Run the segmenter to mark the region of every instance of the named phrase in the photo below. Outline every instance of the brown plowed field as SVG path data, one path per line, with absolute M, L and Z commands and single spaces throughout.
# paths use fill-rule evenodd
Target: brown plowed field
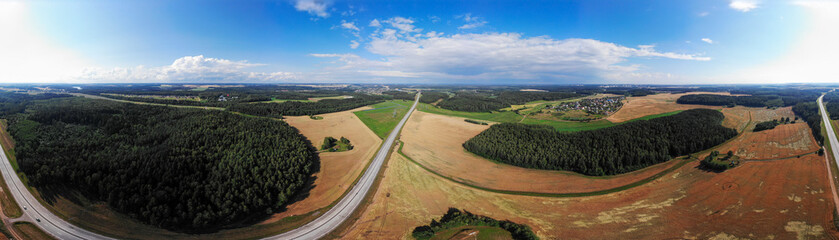
M 637 97 L 628 97 L 624 102 L 624 106 L 614 114 L 610 115 L 606 119 L 612 122 L 622 122 L 645 116 L 671 112 L 681 110 L 685 110 L 697 108 L 718 109 L 724 108 L 721 106 L 692 105 L 679 104 L 675 101 L 683 95 L 696 94 L 705 94 L 728 95 L 732 95 L 727 92 L 690 92 L 688 93 L 674 94 L 666 93 Z
M 530 169 L 503 164 L 493 162 L 468 152 L 462 147 L 462 143 L 489 127 L 488 126 L 468 123 L 462 118 L 419 112 L 414 112 L 402 130 L 401 140 L 405 142 L 403 152 L 414 160 L 440 174 L 451 177 L 460 181 L 478 186 L 500 190 L 548 193 L 574 193 L 598 191 L 622 186 L 654 175 L 678 163 L 677 161 L 671 161 L 649 167 L 645 169 L 626 174 L 608 177 L 593 178 L 571 172 Z
M 324 118 L 320 120 L 314 120 L 307 116 L 291 117 L 286 117 L 286 122 L 300 130 L 303 135 L 313 142 L 314 146 L 319 146 L 325 137 L 330 136 L 337 138 L 344 137 L 348 138 L 354 146 L 353 150 L 342 152 L 327 152 L 319 153 L 321 163 L 319 172 L 314 174 L 315 179 L 314 186 L 306 197 L 299 201 L 288 205 L 286 210 L 273 216 L 263 223 L 270 223 L 286 217 L 307 213 L 327 206 L 340 197 L 358 176 L 375 153 L 382 141 L 358 119 L 352 112 L 367 109 L 367 107 L 352 110 L 340 112 L 318 115 Z
M 754 108 L 750 108 L 739 106 L 732 108 L 724 108 L 720 111 L 725 115 L 722 125 L 726 127 L 734 129 L 740 132 L 744 130 L 746 126 L 749 122 L 751 118 L 752 111 L 754 111 Z
M 533 197 L 492 193 L 463 186 L 431 174 L 397 154 L 393 154 L 384 173 L 384 177 L 367 210 L 361 214 L 361 218 L 341 234 L 342 239 L 410 239 L 410 233 L 414 228 L 442 215 L 450 206 L 499 219 L 505 219 L 530 225 L 542 239 L 730 239 L 739 238 L 762 239 L 822 239 L 837 233 L 832 225 L 832 203 L 823 159 L 815 155 L 769 162 L 749 162 L 723 173 L 715 173 L 699 170 L 697 162 L 693 162 L 648 184 L 617 193 L 593 197 L 563 198 Z

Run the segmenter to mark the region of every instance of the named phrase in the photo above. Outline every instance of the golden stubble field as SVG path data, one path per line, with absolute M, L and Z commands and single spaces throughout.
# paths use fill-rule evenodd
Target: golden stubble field
M 314 146 L 318 147 L 325 137 L 331 136 L 337 139 L 343 136 L 349 139 L 355 148 L 345 152 L 325 152 L 319 153 L 320 159 L 320 171 L 314 174 L 314 186 L 306 197 L 301 200 L 288 205 L 286 211 L 277 214 L 263 223 L 270 223 L 286 217 L 302 214 L 322 208 L 330 204 L 341 196 L 361 173 L 369 161 L 375 154 L 382 141 L 370 130 L 351 112 L 368 109 L 370 107 L 364 107 L 352 110 L 319 115 L 324 118 L 320 120 L 314 120 L 307 116 L 286 117 L 285 121 L 296 128 L 312 142 Z
M 665 93 L 651 95 L 638 97 L 629 97 L 624 100 L 624 106 L 615 113 L 606 118 L 608 120 L 612 122 L 622 122 L 645 116 L 671 112 L 681 110 L 685 110 L 698 108 L 715 109 L 722 109 L 723 106 L 690 105 L 688 104 L 677 104 L 675 100 L 684 95 L 701 94 L 732 95 L 727 92 L 689 92 L 687 93 L 681 93 L 677 94 Z
M 567 171 L 555 171 L 528 169 L 505 164 L 496 163 L 468 152 L 461 146 L 464 142 L 485 130 L 488 126 L 469 123 L 462 118 L 419 112 L 414 112 L 404 127 L 400 138 L 404 143 L 403 153 L 414 160 L 440 174 L 474 185 L 493 189 L 502 190 L 549 193 L 574 193 L 598 191 L 618 187 L 649 177 L 677 164 L 677 161 L 670 161 L 631 173 L 602 178 L 594 178 Z

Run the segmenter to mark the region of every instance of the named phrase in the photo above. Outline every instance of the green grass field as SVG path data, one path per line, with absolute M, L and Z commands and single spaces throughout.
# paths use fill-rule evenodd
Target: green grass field
M 406 113 L 412 103 L 411 101 L 399 100 L 391 100 L 385 102 L 372 105 L 373 109 L 353 112 L 368 128 L 369 128 L 378 136 L 383 139 L 391 132 Z
M 440 232 L 436 234 L 431 238 L 432 240 L 455 239 L 459 239 L 465 237 L 470 233 L 476 229 L 479 233 L 476 235 L 476 239 L 481 240 L 490 240 L 513 239 L 512 234 L 506 230 L 498 227 L 480 226 L 462 226 L 459 227 L 448 229 Z

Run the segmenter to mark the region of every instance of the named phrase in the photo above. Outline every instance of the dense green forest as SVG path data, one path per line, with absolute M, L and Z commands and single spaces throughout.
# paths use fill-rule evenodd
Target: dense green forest
M 464 226 L 482 226 L 499 227 L 511 233 L 514 240 L 534 240 L 538 239 L 529 226 L 512 222 L 507 220 L 501 221 L 484 216 L 476 215 L 466 211 L 462 211 L 455 208 L 449 208 L 447 212 L 439 221 L 432 219 L 431 224 L 417 227 L 413 230 L 412 235 L 415 239 L 423 240 L 432 238 L 436 233 L 449 229 Z
M 423 103 L 427 103 L 430 104 L 435 102 L 441 99 L 449 98 L 449 94 L 444 92 L 434 91 L 423 91 L 419 101 Z
M 737 135 L 736 130 L 720 126 L 724 116 L 720 111 L 702 109 L 692 109 L 670 116 L 631 122 L 612 127 L 595 130 L 570 133 L 559 133 L 549 126 L 512 123 L 496 124 L 463 144 L 466 149 L 481 156 L 516 166 L 540 169 L 572 171 L 587 175 L 598 176 L 625 173 L 670 160 L 674 157 L 707 149 L 723 142 Z
M 680 104 L 694 104 L 718 106 L 731 106 L 740 105 L 750 107 L 784 107 L 793 106 L 799 103 L 815 101 L 821 95 L 819 90 L 778 89 L 746 89 L 744 90 L 732 90 L 731 94 L 748 94 L 751 96 L 733 96 L 706 94 L 692 94 L 681 96 L 676 102 Z
M 342 111 L 349 110 L 360 107 L 375 104 L 384 101 L 383 96 L 378 96 L 362 94 L 355 94 L 352 98 L 344 99 L 326 99 L 315 102 L 297 102 L 293 101 L 278 103 L 254 103 L 236 104 L 229 107 L 228 110 L 252 115 L 279 118 L 286 116 L 297 116 L 312 115 Z
M 389 96 L 394 99 L 399 99 L 412 101 L 415 99 L 416 93 L 416 92 L 393 91 L 392 91 L 386 91 L 381 94 Z
M 8 116 L 12 114 L 23 113 L 26 108 L 26 106 L 35 101 L 56 98 L 67 97 L 71 97 L 71 95 L 49 93 L 32 95 L 28 94 L 12 93 L 13 92 L 0 91 L 0 118 L 8 118 Z
M 823 102 L 824 100 L 826 107 L 825 105 L 826 110 L 828 113 L 831 120 L 839 120 L 839 92 L 829 92 L 824 95 Z
M 801 117 L 802 120 L 806 121 L 812 132 L 814 137 L 819 144 L 819 145 L 823 145 L 824 140 L 821 131 L 821 121 L 822 119 L 819 112 L 819 108 L 817 102 L 802 102 L 804 103 L 799 103 L 792 107 L 792 111 L 797 115 Z
M 318 163 L 316 148 L 294 128 L 284 122 L 244 116 L 223 112 L 129 104 L 108 101 L 77 98 L 65 98 L 28 104 L 26 112 L 11 117 L 9 130 L 16 142 L 17 160 L 33 186 L 43 190 L 68 188 L 77 190 L 90 199 L 102 201 L 114 209 L 149 224 L 173 230 L 193 230 L 210 229 L 229 224 L 254 216 L 266 216 L 279 210 L 305 185 Z
M 582 96 L 580 94 L 569 92 L 536 92 L 514 91 L 504 91 L 496 92 L 492 92 L 458 92 L 454 97 L 448 98 L 439 103 L 438 106 L 445 109 L 451 110 L 473 112 L 483 112 L 496 111 L 500 109 L 533 101 L 542 100 L 557 100 Z

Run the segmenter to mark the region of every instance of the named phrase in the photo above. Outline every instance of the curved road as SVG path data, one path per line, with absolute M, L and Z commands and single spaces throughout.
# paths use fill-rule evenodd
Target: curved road
M 383 144 L 372 162 L 356 185 L 350 190 L 351 191 L 333 207 L 323 215 L 309 223 L 301 227 L 288 232 L 267 238 L 265 239 L 318 239 L 328 234 L 335 229 L 351 215 L 359 205 L 372 186 L 382 166 L 384 161 L 393 145 L 396 138 L 405 123 L 415 109 L 421 93 L 418 93 L 414 103 L 402 119 L 389 135 Z
M 360 204 L 372 186 L 399 132 L 416 107 L 421 93 L 418 93 L 413 105 L 390 134 L 383 144 L 372 162 L 356 185 L 352 188 L 350 192 L 333 207 L 323 215 L 309 223 L 297 229 L 271 237 L 266 239 L 317 239 L 326 235 L 335 229 L 349 217 Z M 47 233 L 59 239 L 113 239 L 77 227 L 63 220 L 45 208 L 27 189 L 13 169 L 10 162 L 5 154 L 1 154 L 2 158 L 0 169 L 12 195 L 17 201 L 23 211 L 21 219 L 25 219 L 41 228 Z

